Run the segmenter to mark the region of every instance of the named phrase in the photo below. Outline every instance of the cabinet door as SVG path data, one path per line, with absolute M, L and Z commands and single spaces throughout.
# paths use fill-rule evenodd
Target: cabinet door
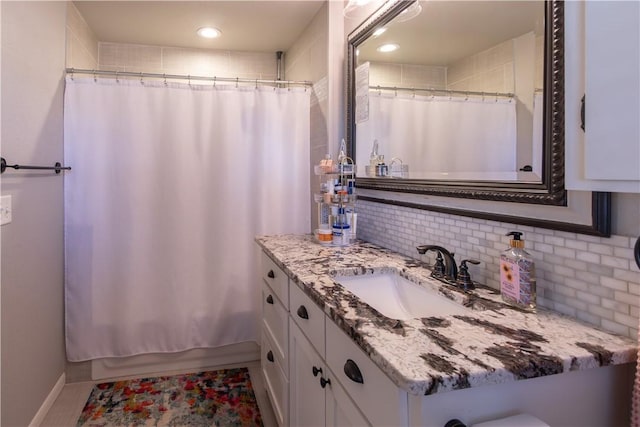
M 290 319 L 290 346 L 289 350 L 290 378 L 289 385 L 290 425 L 298 427 L 305 426 L 312 426 L 316 427 L 325 425 L 325 388 L 321 387 L 321 379 L 326 379 L 324 362 L 295 323 Z
M 326 426 L 330 427 L 363 426 L 369 426 L 371 425 L 360 411 L 337 381 L 333 380 L 326 388 Z M 329 369 L 329 379 L 337 378 Z
M 640 193 L 640 96 L 640 3 L 636 1 L 565 2 L 565 60 L 566 130 L 565 167 L 566 188 L 573 190 L 628 192 Z M 585 130 L 580 129 L 581 99 L 585 95 Z

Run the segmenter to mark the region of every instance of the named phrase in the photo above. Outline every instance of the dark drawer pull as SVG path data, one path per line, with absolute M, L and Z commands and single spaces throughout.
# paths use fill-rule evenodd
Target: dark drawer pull
M 268 295 L 267 299 L 266 297 L 266 302 L 269 304 L 274 304 L 274 301 L 272 295 Z
M 270 362 L 274 362 L 274 357 L 272 351 L 268 351 L 267 356 L 266 356 L 268 361 Z
M 267 274 L 268 277 L 272 279 L 275 278 L 275 274 L 273 270 L 270 270 Z
M 362 374 L 357 365 L 352 359 L 348 359 L 344 366 L 344 372 L 348 378 L 357 383 L 363 384 L 363 378 Z
M 297 314 L 300 318 L 305 319 L 309 319 L 308 313 L 306 309 L 307 308 L 302 305 L 298 308 L 297 313 Z
M 330 385 L 331 384 L 330 379 L 325 379 L 321 377 L 320 380 L 320 384 L 323 389 L 328 385 Z
M 313 365 L 312 370 L 313 376 L 315 377 L 320 373 L 322 373 L 322 368 L 318 368 L 314 366 Z

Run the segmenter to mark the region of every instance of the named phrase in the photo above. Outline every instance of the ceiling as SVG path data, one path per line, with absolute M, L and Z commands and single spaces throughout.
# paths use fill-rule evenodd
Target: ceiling
M 203 48 L 242 51 L 263 52 L 286 51 L 292 46 L 314 17 L 324 2 L 318 0 L 278 1 L 259 0 L 255 1 L 74 1 L 75 5 L 94 32 L 98 41 L 193 48 Z M 222 31 L 222 36 L 216 39 L 204 39 L 196 35 L 196 30 L 204 26 L 212 26 Z
M 368 61 L 403 63 L 409 64 L 446 66 L 456 61 L 487 49 L 507 40 L 524 34 L 531 31 L 541 34 L 544 27 L 544 2 L 540 0 L 534 1 L 517 0 L 507 1 L 425 1 L 421 0 L 422 12 L 416 17 L 408 21 L 387 25 L 387 32 L 376 38 L 371 38 L 358 47 L 359 53 L 359 62 Z M 383 54 L 376 51 L 377 47 L 386 43 L 395 43 L 401 47 L 391 54 Z

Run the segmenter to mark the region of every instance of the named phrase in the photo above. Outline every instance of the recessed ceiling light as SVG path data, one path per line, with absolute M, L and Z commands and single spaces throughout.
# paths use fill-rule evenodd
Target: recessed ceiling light
M 373 37 L 377 37 L 381 35 L 385 32 L 386 32 L 387 28 L 383 27 L 376 29 L 373 33 Z
M 392 52 L 398 49 L 399 49 L 399 45 L 395 44 L 386 44 L 377 48 L 377 51 L 384 53 L 387 53 Z
M 211 39 L 219 37 L 221 35 L 221 31 L 215 28 L 211 27 L 202 27 L 197 30 L 197 33 L 200 37 L 207 38 Z

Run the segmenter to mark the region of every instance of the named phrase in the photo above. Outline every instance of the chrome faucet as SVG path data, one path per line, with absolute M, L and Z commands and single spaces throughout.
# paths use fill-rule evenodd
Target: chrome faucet
M 458 274 L 457 267 L 453 254 L 443 247 L 435 245 L 421 245 L 416 248 L 419 254 L 423 255 L 427 252 L 431 250 L 435 250 L 444 257 L 445 268 L 444 271 L 445 278 L 455 282 Z

